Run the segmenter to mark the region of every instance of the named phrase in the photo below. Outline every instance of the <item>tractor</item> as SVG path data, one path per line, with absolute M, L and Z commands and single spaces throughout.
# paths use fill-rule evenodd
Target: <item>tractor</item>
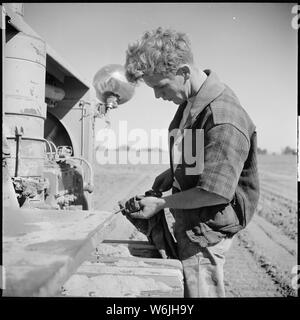
M 95 74 L 93 81 L 96 97 L 94 97 L 89 83 L 60 56 L 46 42 L 24 19 L 24 5 L 20 3 L 2 4 L 2 33 L 3 71 L 2 124 L 3 250 L 2 285 L 4 296 L 61 296 L 61 288 L 82 264 L 89 255 L 97 249 L 98 253 L 97 257 L 103 257 L 102 264 L 107 264 L 105 268 L 99 269 L 99 261 L 95 262 L 96 274 L 103 277 L 103 286 L 113 286 L 105 280 L 108 273 L 128 277 L 128 270 L 137 270 L 131 276 L 142 280 L 147 288 L 134 294 L 144 296 L 162 295 L 171 296 L 182 296 L 182 272 L 179 261 L 165 261 L 156 255 L 138 255 L 122 256 L 127 262 L 127 269 L 121 273 L 120 267 L 113 268 L 112 264 L 121 257 L 99 253 L 99 244 L 103 243 L 116 226 L 116 216 L 109 212 L 95 211 L 92 204 L 94 169 L 95 120 L 100 118 L 108 125 L 110 111 L 127 102 L 133 97 L 135 87 L 126 80 L 123 67 L 117 63 L 104 66 Z M 130 243 L 141 251 L 155 252 L 155 248 L 146 243 Z M 160 285 L 149 293 L 149 277 Z M 110 251 L 122 243 L 110 244 Z M 123 294 L 135 292 L 128 287 Z M 177 282 L 171 285 L 175 277 Z M 126 248 L 131 248 L 127 241 Z

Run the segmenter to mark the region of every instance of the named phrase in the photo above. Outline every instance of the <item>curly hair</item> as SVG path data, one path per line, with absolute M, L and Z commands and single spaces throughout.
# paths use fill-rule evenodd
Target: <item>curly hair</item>
M 142 79 L 144 75 L 152 76 L 154 73 L 164 75 L 175 74 L 177 69 L 181 64 L 188 63 L 193 64 L 193 57 L 191 49 L 191 44 L 186 34 L 169 29 L 164 29 L 160 27 L 155 30 L 145 32 L 141 39 L 141 40 L 129 45 L 126 54 L 126 64 L 125 62 L 126 76 L 129 81 L 135 83 Z

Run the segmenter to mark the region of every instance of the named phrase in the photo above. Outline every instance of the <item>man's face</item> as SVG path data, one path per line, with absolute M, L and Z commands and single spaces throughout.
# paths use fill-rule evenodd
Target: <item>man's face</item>
M 159 74 L 154 74 L 150 76 L 144 76 L 143 78 L 145 82 L 149 87 L 153 88 L 156 99 L 162 98 L 164 100 L 171 101 L 178 105 L 182 103 L 187 100 L 187 93 L 183 75 L 173 75 L 171 74 L 167 76 Z

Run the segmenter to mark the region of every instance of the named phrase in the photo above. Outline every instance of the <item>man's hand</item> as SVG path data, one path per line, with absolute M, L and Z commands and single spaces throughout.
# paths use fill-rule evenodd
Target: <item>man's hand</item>
M 141 209 L 140 211 L 129 213 L 130 217 L 134 218 L 143 219 L 148 219 L 157 214 L 160 210 L 164 208 L 164 204 L 165 202 L 163 199 L 155 197 L 144 197 L 138 202 Z
M 151 189 L 163 192 L 167 191 L 171 189 L 173 183 L 173 179 L 171 171 L 171 169 L 168 169 L 162 173 L 158 176 L 156 178 Z
M 141 208 L 139 204 L 139 202 L 142 198 L 144 196 L 136 196 L 131 198 L 128 200 L 122 200 L 118 201 L 118 204 L 120 208 L 123 215 L 131 215 L 131 213 L 141 210 Z

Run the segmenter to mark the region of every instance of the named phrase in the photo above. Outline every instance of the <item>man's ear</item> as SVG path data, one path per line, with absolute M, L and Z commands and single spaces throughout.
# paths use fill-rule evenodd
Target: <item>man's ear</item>
M 178 69 L 176 74 L 178 75 L 182 75 L 183 76 L 185 81 L 189 79 L 191 75 L 191 70 L 189 65 L 185 64 L 186 65 L 181 65 Z

